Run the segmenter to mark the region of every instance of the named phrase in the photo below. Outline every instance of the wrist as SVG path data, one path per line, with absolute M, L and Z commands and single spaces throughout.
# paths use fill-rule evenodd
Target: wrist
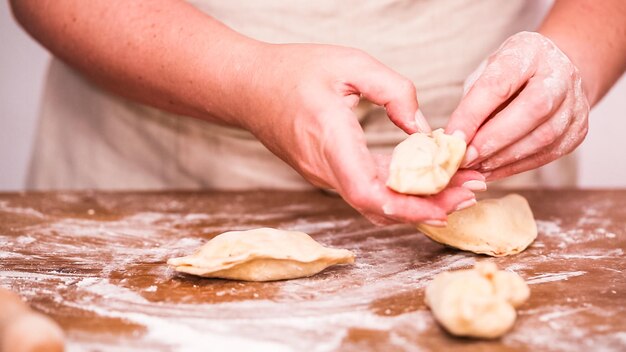
M 253 95 L 250 91 L 250 86 L 259 69 L 257 61 L 261 53 L 268 44 L 247 37 L 233 31 L 215 41 L 215 35 L 208 38 L 210 49 L 202 51 L 204 56 L 199 66 L 199 75 L 198 84 L 203 85 L 202 93 L 200 99 L 201 109 L 205 119 L 222 123 L 233 126 L 248 129 L 246 117 L 250 116 L 252 103 L 250 99 Z
M 601 73 L 597 66 L 592 64 L 581 46 L 579 38 L 572 38 L 569 34 L 551 30 L 551 28 L 541 28 L 538 32 L 554 43 L 554 45 L 566 55 L 579 72 L 581 79 L 584 92 L 588 102 L 592 106 L 599 100 L 601 88 L 600 79 Z

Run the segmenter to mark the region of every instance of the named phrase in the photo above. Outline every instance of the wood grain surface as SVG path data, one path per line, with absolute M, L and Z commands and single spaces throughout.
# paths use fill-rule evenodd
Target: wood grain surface
M 0 286 L 18 292 L 36 309 L 54 318 L 66 330 L 69 350 L 345 351 L 501 351 L 565 350 L 570 351 L 626 351 L 626 259 L 626 190 L 588 191 L 562 191 L 520 191 L 530 203 L 538 223 L 539 238 L 527 251 L 515 256 L 495 259 L 458 251 L 435 244 L 409 225 L 374 227 L 337 197 L 314 192 L 270 192 L 236 193 L 214 192 L 116 193 L 73 192 L 0 194 Z M 217 234 L 229 230 L 254 228 L 263 226 L 305 231 L 324 245 L 349 249 L 358 255 L 354 266 L 335 266 L 315 276 L 297 280 L 263 283 L 235 282 L 176 274 L 164 264 L 168 258 L 188 254 Z M 424 289 L 433 276 L 442 271 L 469 267 L 477 260 L 492 260 L 505 269 L 515 271 L 527 280 L 531 288 L 531 298 L 520 310 L 514 330 L 496 341 L 481 341 L 451 337 L 436 324 L 423 302 Z M 498 196 L 502 193 L 489 193 L 482 197 Z

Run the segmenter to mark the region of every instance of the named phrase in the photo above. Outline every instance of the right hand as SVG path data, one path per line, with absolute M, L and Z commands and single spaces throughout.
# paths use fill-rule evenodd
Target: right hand
M 315 186 L 334 189 L 351 205 L 375 224 L 428 222 L 435 225 L 445 223 L 446 214 L 455 210 L 460 204 L 467 205 L 474 201 L 474 193 L 460 185 L 472 180 L 485 181 L 481 174 L 469 170 L 458 174 L 448 188 L 435 196 L 420 197 L 395 193 L 385 186 L 386 172 L 369 152 L 361 126 L 352 110 L 362 96 L 377 105 L 384 106 L 390 119 L 406 133 L 429 132 L 430 128 L 419 112 L 414 84 L 359 50 L 327 45 L 305 44 L 262 44 L 252 65 L 246 72 L 248 85 L 243 88 L 235 108 L 244 119 L 238 123 L 250 131 L 270 150 L 291 166 Z

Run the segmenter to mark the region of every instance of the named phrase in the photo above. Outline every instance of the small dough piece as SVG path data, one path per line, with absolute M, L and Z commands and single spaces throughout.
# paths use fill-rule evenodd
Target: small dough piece
M 444 134 L 443 129 L 438 129 L 429 134 L 415 133 L 396 146 L 393 152 L 389 170 L 389 175 L 386 185 L 393 190 L 400 193 L 418 195 L 429 195 L 438 193 L 445 188 L 459 167 L 466 150 L 466 144 L 464 140 L 455 136 Z
M 348 250 L 327 248 L 321 245 L 305 233 L 296 231 L 287 231 L 270 228 L 261 228 L 245 231 L 232 231 L 223 233 L 215 237 L 190 256 L 169 259 L 168 264 L 174 266 L 176 271 L 207 277 L 249 281 L 271 281 L 307 277 L 320 272 L 330 266 L 337 264 L 346 264 L 354 262 L 354 254 Z
M 530 293 L 529 287 L 520 276 L 512 272 L 498 270 L 494 263 L 486 262 L 478 262 L 473 269 L 439 273 L 426 289 L 425 303 L 430 308 L 437 321 L 449 332 L 455 335 L 482 338 L 497 338 L 510 330 L 516 319 L 516 308 L 523 304 L 529 297 Z
M 1 352 L 60 352 L 64 351 L 64 334 L 60 327 L 50 318 L 42 314 L 30 311 L 27 313 L 13 317 L 12 323 L 5 328 L 2 338 Z
M 476 253 L 494 256 L 505 256 L 519 253 L 528 247 L 537 238 L 537 226 L 531 209 L 525 198 L 517 194 L 510 194 L 502 198 L 482 200 L 473 206 L 453 213 L 449 215 L 446 227 L 436 227 L 418 223 L 417 228 L 434 241 L 456 248 Z
M 57 323 L 43 314 L 34 311 L 25 303 L 21 299 L 18 295 L 10 291 L 0 288 L 0 352 L 60 352 L 64 350 L 64 333 Z

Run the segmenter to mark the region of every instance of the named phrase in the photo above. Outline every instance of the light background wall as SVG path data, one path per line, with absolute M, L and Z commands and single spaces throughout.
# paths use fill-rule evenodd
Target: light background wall
M 12 19 L 7 1 L 0 0 L 0 190 L 19 190 L 23 188 L 23 182 L 33 141 L 39 102 L 49 54 L 22 31 Z M 591 113 L 590 132 L 579 152 L 581 160 L 579 168 L 581 187 L 626 187 L 626 135 L 626 78 L 622 77 L 620 81 L 609 94 Z

